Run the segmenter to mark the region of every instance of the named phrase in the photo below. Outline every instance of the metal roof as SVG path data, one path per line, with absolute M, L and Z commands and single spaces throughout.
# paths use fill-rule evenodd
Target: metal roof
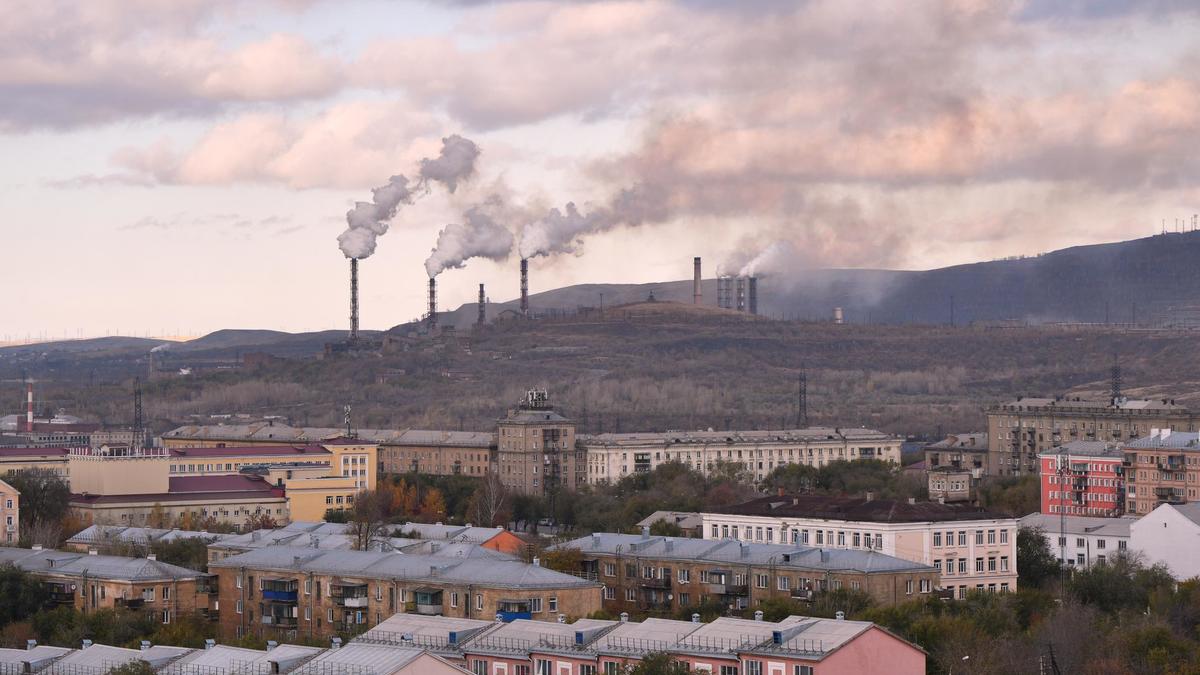
M 585 445 L 608 446 L 629 446 L 653 444 L 669 445 L 678 444 L 725 444 L 812 443 L 853 441 L 900 442 L 898 438 L 879 431 L 862 428 L 837 428 L 812 427 L 801 429 L 779 430 L 747 430 L 717 431 L 713 430 L 623 433 L 610 433 L 576 436 Z
M 908 501 L 859 497 L 801 494 L 762 497 L 739 504 L 713 508 L 707 513 L 784 518 L 803 518 L 842 521 L 887 523 L 971 521 L 994 520 L 1000 517 L 981 508 L 965 504 L 947 504 L 930 501 Z
M 308 443 L 331 442 L 345 437 L 345 429 L 334 427 L 294 427 L 281 423 L 257 422 L 252 424 L 230 425 L 190 425 L 179 427 L 163 434 L 164 438 L 177 439 L 243 441 L 258 441 Z M 491 432 L 402 429 L 357 429 L 354 433 L 359 441 L 381 445 L 421 447 L 430 446 L 489 448 L 496 443 L 495 434 Z
M 1167 449 L 1190 450 L 1200 449 L 1200 432 L 1190 432 L 1163 430 L 1154 430 L 1150 435 L 1128 442 L 1124 447 L 1134 449 Z
M 502 624 L 497 628 L 470 641 L 463 649 L 464 653 L 508 655 L 533 651 L 546 652 L 572 652 L 579 646 L 586 645 L 604 632 L 619 624 L 614 621 L 583 618 L 569 624 L 518 619 Z
M 282 645 L 269 650 L 256 650 L 224 645 L 215 645 L 210 648 L 195 651 L 170 664 L 165 675 L 213 675 L 214 670 L 225 672 L 241 671 L 246 675 L 276 673 L 286 673 L 322 652 L 322 648 L 297 645 Z
M 1017 520 L 1021 527 L 1039 528 L 1049 536 L 1062 532 L 1072 535 L 1110 536 L 1120 538 L 1129 538 L 1131 524 L 1136 521 L 1137 517 L 1094 517 L 1032 513 Z
M 1110 400 L 1081 400 L 1068 397 L 1023 397 L 990 409 L 991 412 L 1010 410 L 1031 412 L 1045 408 L 1063 412 L 1069 412 L 1086 409 L 1092 411 L 1106 410 L 1114 412 L 1143 411 L 1176 414 L 1185 414 L 1189 412 L 1186 406 L 1176 404 L 1171 399 L 1120 399 L 1115 404 Z
M 1124 453 L 1116 443 L 1105 441 L 1076 440 L 1064 444 L 1054 449 L 1040 452 L 1038 456 L 1047 457 L 1060 455 L 1075 456 L 1121 458 Z
M 649 536 L 612 533 L 597 533 L 557 545 L 553 548 L 573 548 L 581 550 L 585 556 L 589 553 L 612 555 L 620 554 L 645 558 L 707 562 L 715 564 L 761 564 L 801 570 L 848 571 L 871 573 L 882 573 L 902 571 L 934 571 L 930 566 L 872 551 L 744 542 L 733 540 L 710 540 L 690 538 Z
M 333 673 L 344 673 L 348 675 L 389 675 L 399 670 L 422 655 L 424 650 L 416 648 L 406 648 L 355 642 L 339 648 L 326 650 L 313 659 L 294 671 L 298 675 L 329 675 Z
M 205 574 L 178 566 L 146 558 L 125 557 L 52 550 L 41 550 L 0 547 L 0 563 L 9 563 L 25 571 L 34 573 L 128 581 L 163 581 L 202 578 Z
M 31 649 L 10 649 L 4 648 L 0 649 L 0 664 L 16 666 L 22 672 L 38 672 L 56 660 L 73 651 L 67 648 L 38 645 Z M 13 668 L 4 668 L 4 672 L 12 672 Z
M 633 656 L 638 656 L 649 653 L 665 651 L 673 647 L 681 640 L 701 627 L 702 623 L 656 618 L 648 618 L 639 623 L 629 622 L 621 622 L 612 630 L 605 633 L 588 645 L 588 649 L 596 653 Z

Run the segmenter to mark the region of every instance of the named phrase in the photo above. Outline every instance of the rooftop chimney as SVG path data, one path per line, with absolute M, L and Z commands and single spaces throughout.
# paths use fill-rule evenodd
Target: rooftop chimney
M 358 258 L 351 258 L 351 312 L 350 319 L 351 325 L 349 338 L 351 342 L 358 340 L 359 324 L 358 287 Z
M 621 623 L 627 623 L 629 619 L 629 614 L 626 612 L 622 612 L 619 617 Z
M 140 651 L 147 651 L 151 646 L 151 642 L 147 640 L 140 640 Z
M 213 648 L 216 644 L 214 639 L 205 639 L 205 644 L 204 649 L 209 650 Z M 268 642 L 268 648 L 270 645 Z
M 532 558 L 532 565 L 535 566 L 540 566 L 540 558 L 536 556 Z
M 735 307 L 736 311 L 741 312 L 746 312 L 746 278 L 740 276 L 736 278 Z
M 436 331 L 437 327 L 436 283 L 435 278 L 429 278 L 428 293 L 428 325 L 430 332 Z
M 93 641 L 89 639 L 83 639 L 81 642 L 81 649 L 85 649 L 89 647 L 93 645 Z
M 701 617 L 699 613 L 694 613 L 691 615 L 691 619 L 692 623 L 700 623 L 700 621 Z
M 520 260 L 520 312 L 522 316 L 528 316 L 528 261 L 525 257 Z
M 483 325 L 486 321 L 486 306 L 485 287 L 483 283 L 479 284 L 478 307 L 477 325 Z
M 37 645 L 37 641 L 33 639 L 28 639 L 26 642 L 26 646 L 27 650 L 33 650 Z
M 835 616 L 836 620 L 840 621 L 845 620 L 845 612 L 840 610 L 835 613 Z
M 331 640 L 331 649 L 335 650 L 339 649 L 342 645 L 342 639 L 339 637 L 333 637 Z
M 760 610 L 755 611 L 753 616 L 755 621 L 763 621 L 764 617 L 764 612 Z
M 694 304 L 698 305 L 702 304 L 702 278 L 701 257 L 694 257 Z
M 642 539 L 649 539 L 650 535 L 650 526 L 642 526 L 641 533 Z
M 844 315 L 842 307 L 834 307 L 833 312 L 833 323 L 839 325 L 844 323 Z
M 268 652 L 274 649 L 278 646 L 278 642 L 274 640 L 268 640 L 266 646 Z

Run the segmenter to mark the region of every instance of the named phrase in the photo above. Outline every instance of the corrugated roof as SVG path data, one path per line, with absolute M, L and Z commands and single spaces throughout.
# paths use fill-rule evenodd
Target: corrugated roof
M 279 423 L 258 422 L 253 424 L 233 425 L 191 425 L 179 427 L 164 434 L 164 438 L 179 439 L 236 441 L 283 441 L 305 444 L 309 443 L 344 442 L 345 428 L 327 427 L 294 427 Z M 495 444 L 495 434 L 491 432 L 428 430 L 412 429 L 359 429 L 355 431 L 357 439 L 363 442 L 394 446 L 434 446 L 488 448 Z
M 67 540 L 68 544 L 88 545 L 97 543 L 122 542 L 145 544 L 196 538 L 212 541 L 217 541 L 232 535 L 187 530 L 100 525 L 92 525 L 77 533 Z
M 611 446 L 657 444 L 667 445 L 704 443 L 709 444 L 732 444 L 747 443 L 752 444 L 775 443 L 812 443 L 834 441 L 838 442 L 847 441 L 859 442 L 868 441 L 899 441 L 899 439 L 883 432 L 862 428 L 834 428 L 812 427 L 801 429 L 779 430 L 685 431 L 617 433 L 610 433 L 576 436 L 585 445 Z
M 843 521 L 900 523 L 905 522 L 933 522 L 991 520 L 1000 517 L 981 508 L 965 504 L 946 504 L 929 501 L 906 501 L 857 497 L 801 494 L 786 496 L 768 496 L 735 505 L 712 508 L 709 513 L 774 517 L 811 518 Z
M 1119 458 L 1123 456 L 1122 450 L 1116 443 L 1104 441 L 1076 440 L 1064 444 L 1057 448 L 1040 452 L 1038 456 L 1054 456 L 1059 455 L 1097 457 Z
M 1191 432 L 1160 430 L 1158 434 L 1153 434 L 1128 442 L 1125 447 L 1135 449 L 1167 449 L 1190 450 L 1200 449 L 1200 432 Z
M 94 578 L 133 581 L 152 581 L 200 578 L 207 575 L 175 565 L 149 559 L 103 555 L 91 555 L 84 553 L 50 550 L 39 550 L 0 547 L 0 563 L 10 563 L 26 572 L 58 574 L 66 576 L 88 576 Z
M 355 642 L 336 649 L 326 650 L 315 658 L 294 671 L 298 675 L 327 675 L 341 671 L 353 675 L 357 672 L 372 675 L 390 675 L 421 656 L 424 650 Z
M 1049 535 L 1063 531 L 1067 534 L 1121 537 L 1128 538 L 1130 534 L 1130 526 L 1138 519 L 1134 517 L 1117 517 L 1111 518 L 1032 513 L 1017 520 L 1021 527 L 1039 528 Z

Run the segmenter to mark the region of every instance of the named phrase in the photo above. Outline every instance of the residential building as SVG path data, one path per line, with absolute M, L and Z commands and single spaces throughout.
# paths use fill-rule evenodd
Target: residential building
M 739 463 L 757 480 L 764 479 L 773 469 L 790 464 L 822 466 L 832 461 L 869 459 L 885 461 L 899 466 L 901 439 L 873 430 L 849 428 L 809 428 L 777 431 L 704 431 L 608 433 L 580 437 L 580 446 L 587 451 L 587 482 L 594 484 L 617 481 L 626 476 L 651 471 L 663 463 L 679 461 L 706 475 L 718 463 Z
M 926 473 L 927 489 L 929 500 L 941 503 L 974 503 L 977 498 L 977 488 L 979 480 L 971 469 L 958 469 L 947 466 L 942 466 L 931 469 Z
M 600 586 L 595 582 L 518 561 L 495 558 L 500 554 L 490 551 L 488 557 L 431 555 L 349 550 L 326 551 L 280 546 L 268 546 L 209 563 L 209 568 L 217 577 L 222 605 L 221 632 L 228 637 L 255 634 L 267 637 L 328 637 L 340 632 L 358 633 L 382 623 L 384 618 L 407 609 L 415 613 L 470 618 L 529 618 L 553 622 L 561 614 L 572 617 L 587 616 L 600 608 Z
M 1039 453 L 1041 501 L 1041 512 L 1048 514 L 1065 513 L 1069 515 L 1114 517 L 1123 514 L 1126 508 L 1124 454 L 1117 444 L 1106 441 L 1071 441 L 1052 451 Z
M 1144 562 L 1151 565 L 1160 563 L 1166 566 L 1176 580 L 1192 579 L 1200 575 L 1200 502 L 1183 504 L 1161 503 L 1149 513 L 1131 523 L 1129 548 L 1143 556 Z
M 587 450 L 576 444 L 575 423 L 555 410 L 545 391 L 529 391 L 523 401 L 498 422 L 498 437 L 495 470 L 502 483 L 510 490 L 518 494 L 535 495 L 547 494 L 559 489 L 572 490 L 587 483 Z
M 1065 565 L 1082 568 L 1105 563 L 1113 557 L 1128 550 L 1132 523 L 1137 519 L 1130 517 L 1091 517 L 1034 513 L 1023 517 L 1018 521 L 1021 528 L 1033 528 L 1041 530 L 1046 537 L 1052 551 Z
M 694 537 L 701 537 L 700 529 L 703 523 L 698 513 L 692 512 L 664 511 L 656 511 L 637 523 L 638 528 L 648 528 L 653 526 L 657 523 L 662 522 L 679 527 L 683 536 Z
M 98 644 L 92 644 L 91 640 L 84 639 L 79 650 L 71 650 L 42 671 L 50 675 L 99 675 L 128 664 L 143 662 L 153 670 L 160 669 L 193 650 L 188 648 L 143 643 L 143 649 L 131 649 Z
M 401 647 L 420 647 L 459 666 L 468 665 L 462 650 L 463 646 L 479 635 L 494 631 L 504 625 L 493 618 L 487 620 L 401 612 L 392 615 L 379 624 L 354 639 L 354 643 L 360 643 Z M 544 622 L 535 622 L 539 625 L 548 625 Z
M 272 476 L 283 480 L 285 487 L 294 471 L 296 478 L 312 479 L 315 475 L 302 471 L 306 468 L 324 470 L 316 476 L 340 477 L 352 479 L 351 487 L 360 490 L 376 488 L 378 459 L 376 444 L 345 437 L 328 440 L 320 444 L 195 447 L 167 446 L 166 453 L 169 459 L 169 472 L 173 475 L 229 475 L 255 469 L 270 470 L 278 466 Z
M 987 474 L 992 475 L 1025 475 L 1038 473 L 1038 455 L 1075 440 L 1106 441 L 1120 443 L 1146 435 L 1152 429 L 1163 428 L 1175 431 L 1196 431 L 1197 419 L 1193 412 L 1169 399 L 1155 400 L 1119 398 L 1101 401 L 1083 400 L 1078 397 L 1030 398 L 1020 397 L 1013 401 L 992 407 L 987 411 L 989 457 Z
M 5 545 L 14 545 L 19 541 L 20 529 L 20 492 L 7 482 L 0 480 L 0 521 L 3 525 L 2 536 L 0 540 Z
M 705 539 L 725 539 L 767 543 L 788 542 L 793 545 L 877 552 L 940 569 L 942 589 L 960 598 L 973 589 L 1000 592 L 1015 590 L 1017 582 L 1016 551 L 1017 520 L 999 516 L 970 505 L 844 497 L 817 495 L 769 496 L 702 514 Z
M 949 434 L 943 439 L 924 447 L 924 460 L 929 471 L 947 466 L 951 469 L 968 470 L 976 478 L 986 475 L 988 454 L 988 436 L 986 432 Z
M 10 564 L 30 574 L 48 588 L 54 603 L 71 606 L 83 612 L 121 607 L 152 612 L 157 620 L 167 623 L 184 614 L 196 613 L 215 619 L 217 609 L 210 575 L 155 560 L 153 556 L 142 558 L 123 557 L 50 550 L 34 549 L 0 548 L 0 564 Z
M 713 599 L 738 610 L 754 606 L 764 600 L 775 598 L 812 601 L 822 592 L 842 588 L 865 591 L 881 604 L 893 604 L 932 593 L 938 584 L 938 571 L 929 565 L 911 562 L 873 551 L 856 551 L 757 543 L 653 536 L 646 532 L 640 535 L 597 533 L 555 546 L 581 551 L 581 573 L 604 584 L 604 608 L 609 611 L 651 611 L 674 613 Z
M 1168 429 L 1152 429 L 1148 435 L 1125 444 L 1123 468 L 1126 486 L 1125 495 L 1125 511 L 1132 515 L 1146 515 L 1164 503 L 1185 503 L 1200 499 L 1200 433 L 1172 431 Z
M 371 675 L 470 675 L 467 671 L 424 649 L 411 647 L 407 648 L 391 645 L 386 646 L 366 643 L 353 643 L 323 651 L 316 657 L 293 671 L 297 675 L 325 675 L 348 674 Z
M 165 670 L 166 675 L 218 675 L 226 673 L 237 673 L 270 675 L 281 675 L 292 672 L 327 650 L 319 647 L 287 644 L 271 646 L 266 650 L 257 650 L 218 644 L 214 642 L 203 649 L 196 649 L 172 662 Z
M 137 467 L 137 473 L 130 473 L 123 485 L 112 485 L 103 493 L 84 492 L 71 494 L 69 506 L 85 523 L 105 525 L 168 525 L 173 523 L 192 524 L 202 527 L 207 520 L 244 527 L 249 523 L 268 517 L 276 523 L 288 523 L 288 505 L 283 489 L 270 485 L 259 477 L 242 475 L 167 477 L 165 464 Z M 157 488 L 162 491 L 130 492 L 125 490 L 153 490 Z
M 549 623 L 519 619 L 473 637 L 461 649 L 472 671 L 476 673 L 579 673 L 582 665 L 596 673 L 596 655 L 579 649 L 616 625 L 615 621 L 582 618 L 570 623 Z
M 87 553 L 92 550 L 102 553 L 111 553 L 115 549 L 121 549 L 131 546 L 148 549 L 156 544 L 167 543 L 183 539 L 200 539 L 210 544 L 224 538 L 238 535 L 222 534 L 189 530 L 125 526 L 91 525 L 66 540 L 64 549 Z

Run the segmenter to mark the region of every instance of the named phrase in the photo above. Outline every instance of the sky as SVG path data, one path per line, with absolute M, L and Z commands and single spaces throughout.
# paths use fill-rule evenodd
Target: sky
M 0 340 L 125 335 L 198 335 L 224 327 L 302 331 L 348 327 L 349 263 L 338 242 L 356 202 L 372 203 L 374 187 L 408 185 L 394 212 L 376 210 L 377 246 L 360 264 L 362 326 L 380 330 L 422 315 L 433 247 L 442 308 L 473 302 L 480 282 L 495 302 L 518 294 L 518 257 L 531 254 L 531 292 L 582 282 L 645 282 L 690 278 L 692 256 L 703 256 L 706 275 L 747 270 L 773 275 L 811 267 L 923 269 L 1149 235 L 1200 212 L 1200 6 L 1185 0 L 1003 0 L 571 2 L 432 2 L 285 0 L 14 0 L 0 18 L 0 280 L 7 295 Z M 452 137 L 468 140 L 477 150 L 454 185 L 425 176 Z

